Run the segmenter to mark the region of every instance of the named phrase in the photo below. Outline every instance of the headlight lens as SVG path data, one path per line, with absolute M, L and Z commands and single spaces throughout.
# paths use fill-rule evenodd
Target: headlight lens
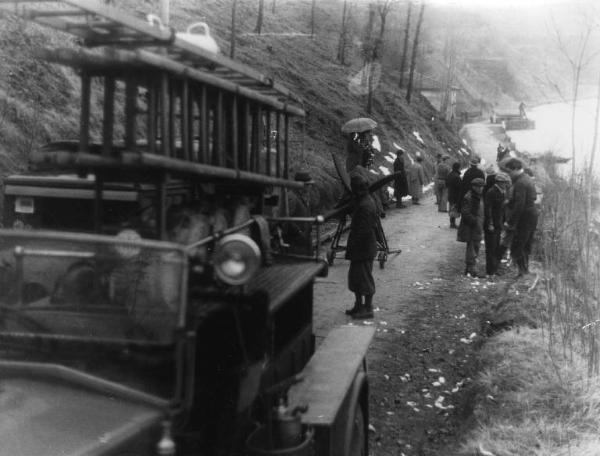
M 214 269 L 215 273 L 220 280 L 231 285 L 240 285 L 245 283 L 253 276 L 260 266 L 261 253 L 259 248 L 255 242 L 247 236 L 240 234 L 233 234 L 224 237 L 220 240 L 217 246 L 213 257 Z

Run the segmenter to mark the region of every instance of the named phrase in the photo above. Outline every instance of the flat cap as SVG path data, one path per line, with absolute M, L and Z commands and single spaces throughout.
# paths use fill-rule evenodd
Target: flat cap
M 510 178 L 507 174 L 503 172 L 500 172 L 495 175 L 495 182 L 500 183 L 506 182 L 510 182 L 511 179 Z
M 471 181 L 471 186 L 483 186 L 485 185 L 485 181 L 481 178 L 476 178 Z

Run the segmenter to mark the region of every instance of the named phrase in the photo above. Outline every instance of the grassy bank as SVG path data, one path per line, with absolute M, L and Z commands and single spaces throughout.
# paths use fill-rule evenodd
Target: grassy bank
M 600 441 L 597 430 L 600 426 L 600 309 L 597 297 L 600 291 L 600 258 L 598 224 L 588 220 L 585 207 L 586 183 L 582 177 L 566 183 L 547 168 L 541 217 L 538 225 L 537 258 L 533 274 L 525 280 L 503 279 L 505 290 L 502 296 L 491 296 L 482 319 L 489 324 L 491 319 L 495 323 L 489 332 L 502 329 L 487 340 L 480 353 L 481 373 L 475 383 L 477 401 L 473 416 L 476 425 L 467 437 L 461 454 L 493 456 L 542 455 L 600 455 Z

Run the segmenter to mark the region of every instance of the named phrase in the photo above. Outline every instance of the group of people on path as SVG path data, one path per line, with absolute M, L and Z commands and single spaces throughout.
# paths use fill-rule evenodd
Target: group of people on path
M 472 157 L 470 165 L 460 180 L 453 178 L 451 184 L 453 188 L 450 215 L 450 227 L 456 227 L 456 218 L 460 214 L 460 223 L 458 227 L 457 240 L 466 243 L 465 264 L 465 274 L 475 277 L 493 276 L 500 273 L 501 260 L 509 249 L 512 258 L 518 269 L 517 278 L 529 273 L 529 257 L 531 253 L 538 217 L 538 210 L 535 204 L 537 196 L 536 189 L 531 176 L 523 169 L 523 163 L 520 159 L 511 157 L 499 163 L 501 171 L 497 172 L 492 164 L 485 172 L 479 168 L 479 157 Z M 482 239 L 484 240 L 486 259 L 485 274 L 477 268 L 478 257 Z
M 449 213 L 450 227 L 457 229 L 457 240 L 466 243 L 465 264 L 465 274 L 475 277 L 491 276 L 499 273 L 501 261 L 509 248 L 520 277 L 529 272 L 529 258 L 537 225 L 536 190 L 531 177 L 524 171 L 522 161 L 510 156 L 498 164 L 500 172 L 492 164 L 484 172 L 479 166 L 481 160 L 475 156 L 471 158 L 469 167 L 461 177 L 460 163 L 456 162 L 449 166 L 449 155 L 439 154 L 434 177 L 434 188 L 438 211 Z M 373 296 L 375 292 L 375 283 L 372 272 L 378 246 L 382 242 L 379 218 L 381 215 L 375 200 L 369 193 L 369 176 L 365 171 L 369 164 L 365 158 L 371 153 L 364 148 L 364 154 L 352 168 L 347 167 L 350 177 L 350 184 L 354 199 L 350 229 L 345 256 L 350 262 L 348 274 L 348 287 L 355 297 L 353 306 L 345 312 L 354 318 L 363 319 L 373 317 Z M 411 195 L 413 204 L 420 204 L 426 179 L 422 164 L 423 158 L 418 153 L 406 171 L 404 159 L 404 149 L 394 143 L 398 153 L 393 165 L 395 175 L 394 188 L 397 208 L 405 207 L 402 201 L 403 196 Z M 485 274 L 477 269 L 480 247 L 482 239 L 485 245 L 486 263 Z

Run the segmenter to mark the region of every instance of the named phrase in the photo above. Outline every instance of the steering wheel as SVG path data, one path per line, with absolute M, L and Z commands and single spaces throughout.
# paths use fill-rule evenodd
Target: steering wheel
M 49 329 L 35 319 L 24 312 L 22 308 L 14 306 L 9 306 L 4 304 L 0 304 L 0 329 L 6 330 L 7 326 L 7 320 L 11 319 L 23 327 L 24 329 L 38 333 L 52 333 Z

